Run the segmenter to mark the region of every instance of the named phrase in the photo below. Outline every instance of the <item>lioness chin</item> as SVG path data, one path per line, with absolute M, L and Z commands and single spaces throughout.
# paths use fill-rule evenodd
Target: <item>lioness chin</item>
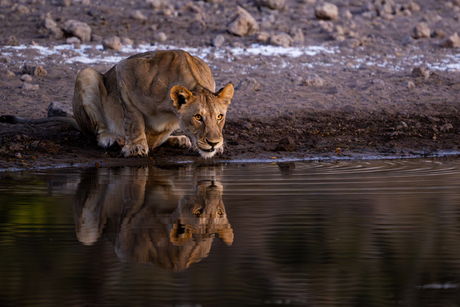
M 79 128 L 89 137 L 97 139 L 98 145 L 105 148 L 115 145 L 122 146 L 121 154 L 126 157 L 147 155 L 149 151 L 163 144 L 179 148 L 196 148 L 202 157 L 211 158 L 217 153 L 223 153 L 223 137 L 222 132 L 228 107 L 235 92 L 231 83 L 215 93 L 215 83 L 209 66 L 200 59 L 180 50 L 149 52 L 135 55 L 121 61 L 103 75 L 92 68 L 85 68 L 77 74 L 73 102 L 73 112 Z M 170 136 L 179 127 L 186 136 Z

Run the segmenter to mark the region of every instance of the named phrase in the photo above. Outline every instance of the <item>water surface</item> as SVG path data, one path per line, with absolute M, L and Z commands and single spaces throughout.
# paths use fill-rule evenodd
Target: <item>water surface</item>
M 208 167 L 173 167 L 169 169 L 152 167 L 42 171 L 0 174 L 0 306 L 7 306 L 353 306 L 454 306 L 460 304 L 460 161 L 421 160 L 367 161 L 362 162 L 255 164 Z

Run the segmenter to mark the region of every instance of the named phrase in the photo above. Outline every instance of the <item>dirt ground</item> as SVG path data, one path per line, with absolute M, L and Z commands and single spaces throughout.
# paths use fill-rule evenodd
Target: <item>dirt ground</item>
M 211 50 L 203 59 L 211 66 L 218 88 L 231 81 L 236 88 L 224 130 L 225 150 L 223 155 L 206 162 L 195 152 L 160 147 L 145 158 L 119 158 L 120 148 L 102 149 L 79 132 L 63 124 L 55 123 L 33 125 L 0 123 L 0 171 L 54 167 L 73 167 L 196 162 L 205 164 L 248 159 L 278 161 L 284 159 L 318 159 L 358 157 L 404 157 L 456 153 L 460 144 L 460 125 L 459 108 L 460 74 L 456 65 L 460 62 L 458 47 L 447 47 L 446 42 L 460 27 L 460 1 L 434 0 L 407 1 L 403 0 L 385 1 L 329 0 L 338 7 L 338 17 L 330 21 L 319 20 L 315 14 L 316 5 L 313 0 L 259 1 L 194 1 L 116 0 L 102 1 L 80 0 L 0 0 L 0 115 L 12 115 L 30 118 L 46 117 L 50 102 L 70 109 L 76 72 L 89 65 L 104 73 L 114 64 L 105 62 L 88 64 L 65 60 L 74 55 L 71 50 L 42 57 L 31 46 L 53 47 L 63 45 L 72 34 L 65 29 L 65 21 L 72 19 L 87 23 L 92 29 L 92 41 L 82 43 L 93 47 L 84 52 L 88 57 L 107 56 L 130 56 L 125 53 L 95 48 L 107 37 L 116 36 L 130 39 L 135 46 L 145 44 L 185 47 Z M 255 44 L 270 46 L 278 44 L 275 36 L 281 33 L 290 37 L 287 44 L 292 48 L 320 46 L 332 52 L 305 53 L 300 56 L 251 54 L 247 49 Z M 239 4 L 258 22 L 259 29 L 255 34 L 240 36 L 230 33 L 228 26 L 236 15 Z M 39 64 L 48 72 L 32 74 L 32 80 L 21 81 L 21 76 Z M 422 22 L 429 28 L 428 37 L 422 38 L 412 30 Z M 63 36 L 46 27 L 43 20 L 47 17 L 55 22 Z M 219 34 L 224 38 L 223 45 L 211 48 Z M 267 7 L 267 2 L 284 4 L 278 10 Z M 10 48 L 17 44 L 26 46 L 22 50 Z M 39 86 L 30 90 L 24 83 Z M 75 48 L 83 48 L 77 41 Z M 267 41 L 261 33 L 270 37 Z

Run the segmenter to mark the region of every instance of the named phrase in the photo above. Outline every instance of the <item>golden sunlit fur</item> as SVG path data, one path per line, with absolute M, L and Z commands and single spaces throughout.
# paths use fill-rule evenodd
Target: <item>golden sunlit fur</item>
M 210 68 L 200 59 L 180 50 L 149 52 L 136 55 L 121 61 L 104 75 L 91 68 L 82 69 L 77 76 L 73 101 L 73 111 L 79 127 L 88 136 L 97 139 L 98 145 L 105 148 L 115 145 L 122 146 L 121 154 L 126 157 L 147 155 L 150 150 L 164 143 L 173 147 L 184 148 L 195 147 L 204 159 L 223 151 L 223 141 L 222 130 L 227 110 L 235 91 L 230 83 L 215 94 L 215 83 Z M 186 136 L 170 136 L 171 132 L 180 128 Z

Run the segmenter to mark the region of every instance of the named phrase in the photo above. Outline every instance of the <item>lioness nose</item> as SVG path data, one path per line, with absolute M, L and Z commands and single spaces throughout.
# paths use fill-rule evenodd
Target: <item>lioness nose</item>
M 220 142 L 212 142 L 207 139 L 206 138 L 206 142 L 213 148 Z

